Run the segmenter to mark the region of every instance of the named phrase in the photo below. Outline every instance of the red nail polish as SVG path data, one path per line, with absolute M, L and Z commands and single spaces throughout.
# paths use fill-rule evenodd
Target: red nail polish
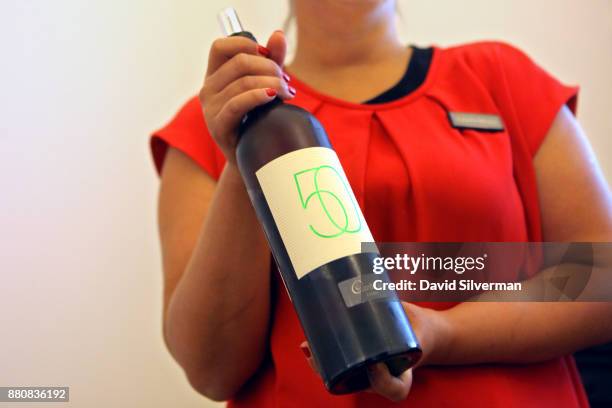
M 270 51 L 265 47 L 264 46 L 258 45 L 257 48 L 258 53 L 263 56 L 266 57 L 267 57 L 270 55 Z
M 277 91 L 275 89 L 271 88 L 266 88 L 265 93 L 270 97 L 272 97 L 277 95 Z
M 290 86 L 288 88 L 289 93 L 293 96 L 296 94 L 296 89 L 294 87 Z
M 306 346 L 300 346 L 300 348 L 307 359 L 311 357 L 311 354 L 309 348 Z
M 284 35 L 284 31 L 280 29 L 278 29 L 273 32 L 275 33 L 279 33 Z
M 286 73 L 283 72 L 283 77 L 286 82 L 289 82 L 291 80 L 290 76 Z

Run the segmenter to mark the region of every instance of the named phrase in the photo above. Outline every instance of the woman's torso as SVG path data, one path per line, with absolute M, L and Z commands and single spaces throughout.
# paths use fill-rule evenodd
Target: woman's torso
M 511 128 L 496 133 L 453 129 L 447 118 L 448 111 L 497 114 L 511 121 L 495 93 L 478 76 L 477 68 L 469 65 L 470 51 L 477 55 L 482 50 L 469 50 L 467 56 L 448 55 L 462 51 L 436 49 L 432 64 L 423 82 L 409 94 L 390 102 L 380 98 L 372 100 L 377 104 L 352 104 L 324 95 L 297 81 L 298 97 L 294 103 L 312 112 L 324 126 L 338 155 L 376 241 L 381 242 L 427 242 L 504 241 L 517 242 L 541 239 L 533 177 L 528 148 L 521 150 Z M 424 367 L 416 370 L 410 396 L 399 406 L 436 407 L 584 406 L 586 402 L 570 356 L 542 363 L 525 365 L 487 365 L 452 367 Z M 277 283 L 274 288 L 276 301 L 270 342 L 271 358 L 255 379 L 230 406 L 249 406 L 261 396 L 260 406 L 332 406 L 336 407 L 397 406 L 373 394 L 333 396 L 326 392 L 321 381 L 308 366 L 298 346 L 305 339 L 297 317 L 282 285 Z M 428 304 L 432 308 L 447 308 L 450 304 Z M 558 108 L 567 101 L 560 99 Z M 517 163 L 516 156 L 525 156 Z
M 349 103 L 317 92 L 294 78 L 298 94 L 292 102 L 314 114 L 325 128 L 342 164 L 375 239 L 380 242 L 542 241 L 540 217 L 532 159 L 560 107 L 565 104 L 575 107 L 576 88 L 566 87 L 542 70 L 520 51 L 500 43 L 479 43 L 445 49 L 436 48 L 426 74 L 410 93 L 392 101 L 374 100 L 374 104 Z M 295 312 L 273 267 L 273 307 L 271 319 L 270 353 L 264 364 L 229 405 L 233 407 L 371 407 L 376 406 L 447 407 L 585 407 L 587 403 L 571 357 L 564 357 L 541 363 L 525 365 L 500 365 L 496 364 L 450 367 L 422 367 L 415 371 L 413 387 L 407 400 L 399 404 L 393 404 L 376 395 L 365 393 L 343 396 L 330 395 L 314 372 L 310 369 L 299 348 L 304 336 Z M 214 178 L 218 178 L 224 163 L 223 156 L 209 135 L 197 99 L 192 99 L 171 123 L 156 133 L 151 143 L 156 165 L 160 169 L 168 145 L 182 150 Z M 454 129 L 448 119 L 448 112 L 486 113 L 500 115 L 506 128 L 500 132 Z M 453 306 L 445 303 L 433 303 L 426 306 L 440 309 Z

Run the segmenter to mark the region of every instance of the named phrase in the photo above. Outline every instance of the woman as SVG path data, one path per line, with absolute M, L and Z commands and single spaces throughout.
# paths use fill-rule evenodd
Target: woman
M 467 303 L 456 305 L 404 305 L 425 351 L 420 367 L 394 379 L 382 364 L 370 372 L 371 392 L 338 397 L 328 394 L 307 361 L 309 352 L 295 314 L 272 264 L 266 242 L 235 164 L 236 126 L 245 113 L 277 96 L 313 112 L 327 130 L 376 241 L 612 241 L 612 198 L 579 125 L 572 114 L 578 92 L 549 76 L 518 50 L 500 43 L 482 43 L 450 48 L 417 49 L 404 46 L 396 36 L 394 0 L 321 1 L 295 0 L 293 6 L 297 28 L 297 48 L 294 60 L 283 69 L 287 41 L 281 31 L 273 32 L 265 48 L 239 37 L 218 39 L 211 48 L 203 89 L 152 140 L 153 155 L 161 175 L 159 219 L 165 277 L 164 336 L 169 349 L 197 391 L 215 400 L 231 399 L 230 407 L 334 406 L 341 407 L 394 405 L 391 401 L 403 401 L 400 406 L 534 406 L 575 407 L 588 405 L 569 352 L 611 339 L 610 328 L 600 323 L 612 318 L 611 304 Z M 506 128 L 498 133 L 453 129 L 446 115 L 451 111 L 499 114 Z

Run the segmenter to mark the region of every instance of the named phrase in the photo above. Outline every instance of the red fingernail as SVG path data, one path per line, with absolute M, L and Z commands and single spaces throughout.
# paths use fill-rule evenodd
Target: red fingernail
M 272 97 L 277 95 L 277 91 L 275 89 L 271 88 L 266 88 L 265 93 L 270 97 Z
M 270 51 L 265 47 L 264 46 L 258 45 L 257 48 L 258 53 L 263 56 L 266 57 L 267 57 L 270 55 Z
M 280 29 L 278 29 L 273 32 L 275 33 L 279 33 L 284 35 L 284 31 Z
M 309 348 L 306 346 L 304 346 L 300 345 L 300 349 L 301 349 L 306 358 L 310 358 L 311 356 L 311 354 Z
M 290 77 L 287 73 L 283 73 L 283 77 L 286 82 L 289 82 L 291 78 Z
M 289 86 L 288 89 L 289 92 L 293 97 L 296 93 L 296 89 L 291 86 Z

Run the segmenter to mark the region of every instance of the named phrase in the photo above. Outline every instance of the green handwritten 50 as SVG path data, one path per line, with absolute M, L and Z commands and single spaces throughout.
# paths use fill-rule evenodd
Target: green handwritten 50
M 323 165 L 295 173 L 294 177 L 300 201 L 303 209 L 316 207 L 326 215 L 326 225 L 315 225 L 309 224 L 309 228 L 313 233 L 322 238 L 334 238 L 346 233 L 358 233 L 362 227 L 361 219 L 358 208 L 350 189 L 341 175 L 333 166 Z M 313 191 L 307 191 L 308 186 L 312 187 Z M 330 187 L 337 191 L 325 189 Z

